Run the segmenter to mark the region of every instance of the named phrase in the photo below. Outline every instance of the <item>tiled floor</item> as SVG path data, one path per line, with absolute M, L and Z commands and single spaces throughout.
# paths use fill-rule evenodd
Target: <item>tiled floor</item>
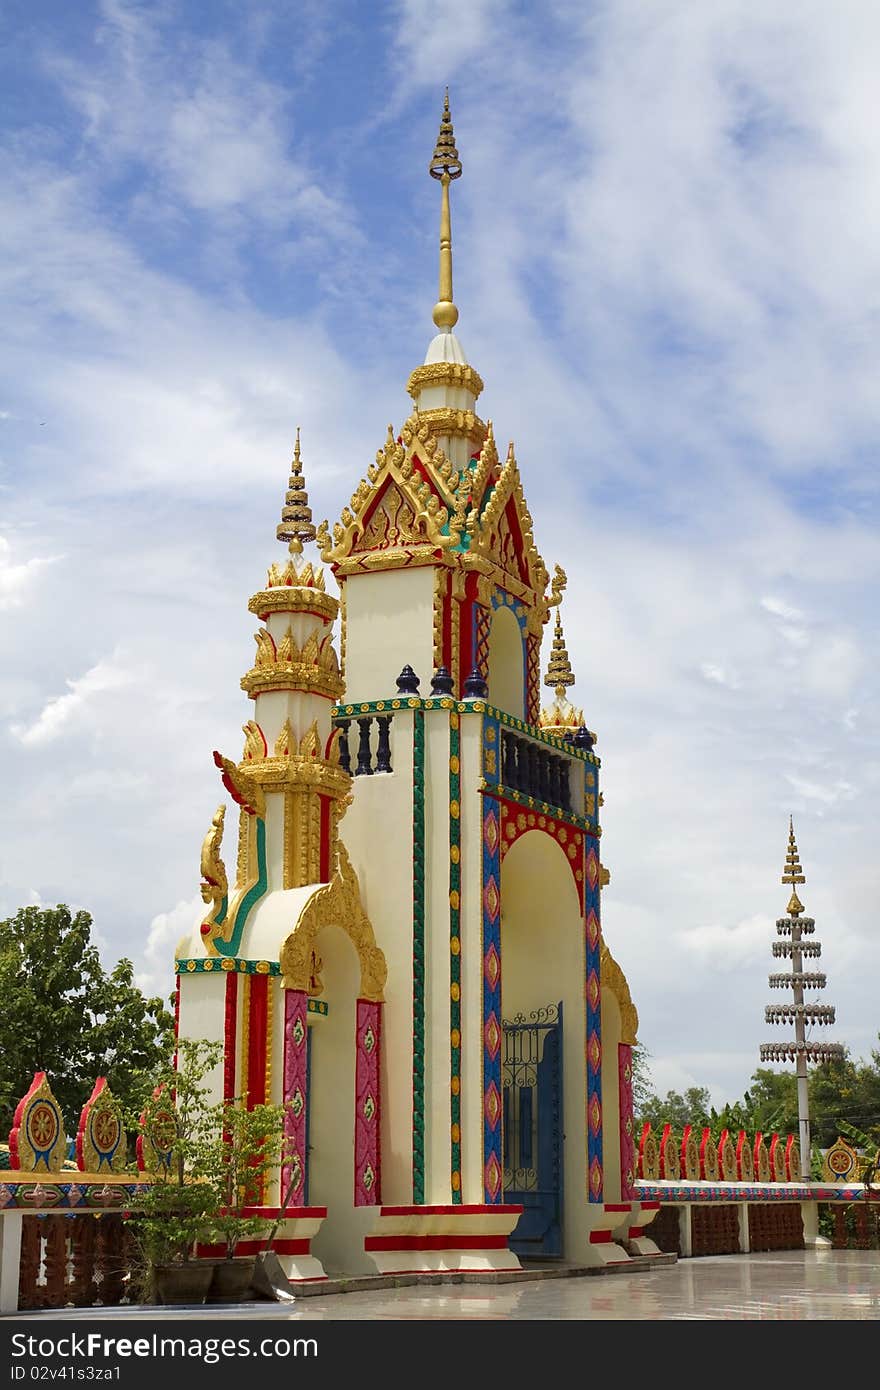
M 429 1288 L 417 1286 L 299 1298 L 291 1305 L 263 1301 L 224 1307 L 85 1309 L 50 1314 L 53 1318 L 159 1318 L 278 1319 L 286 1321 L 495 1319 L 542 1320 L 880 1320 L 880 1251 L 834 1251 L 828 1250 L 694 1258 L 646 1271 L 613 1273 L 497 1285 L 464 1284 Z

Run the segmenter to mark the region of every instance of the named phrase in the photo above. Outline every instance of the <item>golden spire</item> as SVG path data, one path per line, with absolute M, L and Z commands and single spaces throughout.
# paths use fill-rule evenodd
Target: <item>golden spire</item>
M 449 192 L 449 183 L 462 175 L 462 168 L 455 144 L 453 128 L 450 113 L 447 87 L 439 133 L 429 171 L 430 175 L 441 182 L 442 195 L 441 201 L 439 281 L 439 297 L 433 311 L 434 324 L 442 331 L 451 331 L 458 319 L 458 311 L 453 302 L 451 227 Z
M 798 850 L 793 829 L 793 821 L 790 816 L 790 826 L 785 868 L 781 881 L 784 884 L 805 884 L 805 879 L 800 862 Z M 787 908 L 788 914 L 795 917 L 804 911 L 803 905 L 800 901 L 794 886 Z
M 547 673 L 544 679 L 544 684 L 554 689 L 559 701 L 563 699 L 566 687 L 574 685 L 575 679 L 565 645 L 560 612 L 557 607 L 554 638 Z
M 556 698 L 549 708 L 540 710 L 539 726 L 560 736 L 573 736 L 584 723 L 583 711 L 573 705 L 565 696 L 566 687 L 574 685 L 575 681 L 564 639 L 560 613 L 557 607 L 554 639 L 544 684 L 554 689 Z
M 277 540 L 288 543 L 289 552 L 293 555 L 302 553 L 303 543 L 315 539 L 316 529 L 313 523 L 302 468 L 300 449 L 300 427 L 297 426 L 294 454 L 284 506 L 282 508 L 282 519 L 276 531 Z

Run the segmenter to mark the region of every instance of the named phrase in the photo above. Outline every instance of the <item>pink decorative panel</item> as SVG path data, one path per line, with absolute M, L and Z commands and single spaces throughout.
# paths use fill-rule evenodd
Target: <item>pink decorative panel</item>
M 381 1029 L 381 1004 L 360 999 L 357 1003 L 355 1101 L 355 1155 L 354 1200 L 356 1206 L 381 1203 L 379 1062 Z
M 287 1160 L 282 1169 L 281 1200 L 291 1186 L 289 1206 L 302 1205 L 306 1179 L 307 1149 L 308 1067 L 307 995 L 305 991 L 286 990 L 283 1065 L 283 1088 L 284 1100 L 289 1103 L 285 1116 L 285 1155 Z
M 632 1045 L 620 1043 L 618 1047 L 619 1097 L 619 1129 L 621 1184 L 621 1200 L 632 1200 L 636 1197 L 635 1182 L 635 1159 L 632 1070 Z

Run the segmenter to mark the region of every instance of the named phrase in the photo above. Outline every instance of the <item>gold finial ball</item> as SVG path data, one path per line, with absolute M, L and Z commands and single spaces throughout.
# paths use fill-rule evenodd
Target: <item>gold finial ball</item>
M 433 321 L 440 330 L 451 330 L 459 319 L 459 313 L 457 307 L 450 301 L 438 301 L 433 310 Z

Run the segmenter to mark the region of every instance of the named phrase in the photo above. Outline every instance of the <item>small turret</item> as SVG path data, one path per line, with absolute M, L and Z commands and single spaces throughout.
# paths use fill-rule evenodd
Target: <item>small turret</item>
M 583 711 L 572 704 L 565 696 L 566 688 L 575 685 L 575 680 L 565 642 L 561 619 L 561 609 L 557 606 L 554 634 L 550 658 L 543 684 L 554 689 L 556 698 L 550 706 L 540 711 L 539 726 L 560 736 L 575 739 L 583 727 L 585 734 Z M 595 735 L 591 733 L 589 747 L 595 741 Z

